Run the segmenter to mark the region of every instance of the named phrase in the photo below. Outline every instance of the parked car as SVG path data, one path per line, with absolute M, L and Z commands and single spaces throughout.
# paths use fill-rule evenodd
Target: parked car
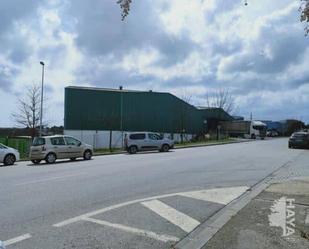
M 305 148 L 309 149 L 309 133 L 307 132 L 294 132 L 289 139 L 289 148 Z
M 125 137 L 124 142 L 126 150 L 131 154 L 134 154 L 140 151 L 158 150 L 161 152 L 166 152 L 170 150 L 170 149 L 174 147 L 174 141 L 170 139 L 166 138 L 159 134 L 150 132 L 138 132 L 134 133 L 126 134 Z
M 35 164 L 39 164 L 43 160 L 50 164 L 55 162 L 58 159 L 66 159 L 77 160 L 75 159 L 81 157 L 86 160 L 90 160 L 93 154 L 93 148 L 92 146 L 82 142 L 75 138 L 70 136 L 56 135 L 55 136 L 37 137 L 34 139 L 32 145 L 30 149 L 30 154 L 29 156 L 31 161 Z
M 0 143 L 0 163 L 2 163 L 7 166 L 8 165 L 13 165 L 17 160 L 18 162 L 20 158 L 20 154 L 17 149 L 11 148 Z

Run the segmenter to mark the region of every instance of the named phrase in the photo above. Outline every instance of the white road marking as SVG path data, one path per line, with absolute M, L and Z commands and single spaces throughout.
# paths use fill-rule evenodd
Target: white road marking
M 180 212 L 177 210 L 173 208 L 158 200 L 151 200 L 153 201 L 144 202 L 140 203 L 146 207 L 159 215 L 173 224 L 179 227 L 186 232 L 190 232 L 195 229 L 199 224 L 200 226 L 200 222 L 185 214 Z
M 308 224 L 309 226 L 309 210 L 307 210 L 307 216 L 306 214 L 305 224 Z
M 40 183 L 50 181 L 62 179 L 78 176 L 86 174 L 84 173 L 79 173 L 77 174 L 66 175 L 64 176 L 53 177 L 37 180 L 31 181 L 19 183 L 14 186 L 20 186 L 24 185 Z
M 165 194 L 167 195 L 156 196 L 148 198 L 139 199 L 122 203 L 111 206 L 93 211 L 82 215 L 71 218 L 55 224 L 52 226 L 57 227 L 61 227 L 80 221 L 86 218 L 100 214 L 119 208 L 133 204 L 141 202 L 155 199 L 159 198 L 163 198 L 168 197 L 175 196 L 175 194 Z
M 5 241 L 3 242 L 5 246 L 8 246 L 22 241 L 28 239 L 32 237 L 30 234 L 26 234 L 19 236 Z
M 179 195 L 181 196 L 185 196 L 185 194 L 195 193 L 198 192 L 202 192 L 200 191 L 195 191 L 191 192 L 184 192 L 169 194 L 161 195 L 145 198 L 129 201 L 114 205 L 100 209 L 77 216 L 60 222 L 53 225 L 55 227 L 62 227 L 82 220 L 86 218 L 100 214 L 119 208 L 137 203 L 158 199 L 175 196 Z M 241 188 L 248 189 L 248 187 L 235 187 L 236 189 Z M 221 202 L 220 197 L 219 195 L 216 199 Z M 221 192 L 217 190 L 221 189 L 220 188 L 215 189 L 219 192 L 217 193 Z M 228 188 L 224 188 L 226 192 L 227 189 Z M 230 188 L 228 189 L 233 189 L 234 188 Z
M 84 218 L 83 220 L 110 227 L 114 228 L 139 235 L 141 236 L 145 236 L 150 238 L 165 242 L 171 241 L 176 242 L 180 239 L 174 236 L 167 235 L 157 234 L 153 232 L 141 229 L 139 229 L 123 225 L 122 224 L 112 223 L 106 221 L 90 218 Z
M 242 187 L 239 187 L 219 188 L 199 191 L 196 191 L 184 193 L 179 194 L 179 195 L 196 199 L 206 201 L 213 202 L 225 205 L 229 203 L 241 195 L 248 190 L 248 187 L 240 186 Z

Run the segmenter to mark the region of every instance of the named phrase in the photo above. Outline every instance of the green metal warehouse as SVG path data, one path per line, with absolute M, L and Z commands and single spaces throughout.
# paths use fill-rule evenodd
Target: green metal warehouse
M 111 139 L 112 147 L 121 147 L 122 143 L 123 132 L 131 131 L 150 131 L 168 134 L 176 140 L 180 140 L 180 138 L 189 139 L 193 136 L 207 133 L 212 129 L 216 129 L 218 121 L 225 120 L 230 120 L 233 118 L 220 108 L 198 108 L 189 104 L 175 96 L 169 93 L 148 91 L 137 91 L 118 89 L 112 89 L 70 86 L 65 88 L 65 115 L 64 124 L 65 134 L 72 135 L 99 148 L 108 147 Z

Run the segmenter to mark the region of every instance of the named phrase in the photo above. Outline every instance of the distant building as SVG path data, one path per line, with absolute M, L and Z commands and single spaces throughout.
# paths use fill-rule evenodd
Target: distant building
M 280 133 L 284 133 L 285 129 L 285 125 L 286 121 L 277 121 L 263 120 L 262 122 L 266 124 L 267 125 L 267 129 L 270 130 L 275 130 Z
M 235 120 L 242 121 L 240 120 L 245 120 L 243 116 L 235 116 L 234 114 L 233 119 Z
M 290 119 L 286 119 L 288 120 L 272 121 L 267 120 L 265 121 L 261 121 L 263 122 L 267 125 L 267 129 L 270 130 L 275 130 L 281 135 L 290 135 L 292 132 L 303 129 L 302 128 L 302 122 L 298 120 Z
M 111 139 L 112 141 L 112 147 L 121 147 L 123 139 L 123 132 L 144 131 L 149 131 L 161 133 L 172 137 L 176 140 L 186 139 L 190 139 L 195 135 L 200 135 L 216 129 L 219 121 L 232 120 L 233 118 L 221 108 L 212 108 L 196 107 L 169 93 L 148 91 L 137 91 L 118 89 L 113 89 L 82 87 L 76 87 L 72 86 L 65 89 L 65 106 L 64 133 L 74 136 L 98 148 L 108 147 Z

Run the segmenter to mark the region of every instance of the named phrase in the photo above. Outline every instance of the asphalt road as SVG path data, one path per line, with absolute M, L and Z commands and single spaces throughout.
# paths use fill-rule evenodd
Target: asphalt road
M 90 161 L 62 162 L 51 165 L 35 166 L 28 162 L 21 162 L 16 166 L 0 168 L 0 240 L 5 241 L 9 248 L 36 249 L 90 248 L 167 248 L 183 237 L 215 212 L 272 172 L 286 163 L 295 159 L 304 151 L 287 149 L 287 139 L 273 139 L 267 140 L 215 146 L 175 150 L 168 153 L 144 153 L 133 155 L 116 155 L 95 157 Z

